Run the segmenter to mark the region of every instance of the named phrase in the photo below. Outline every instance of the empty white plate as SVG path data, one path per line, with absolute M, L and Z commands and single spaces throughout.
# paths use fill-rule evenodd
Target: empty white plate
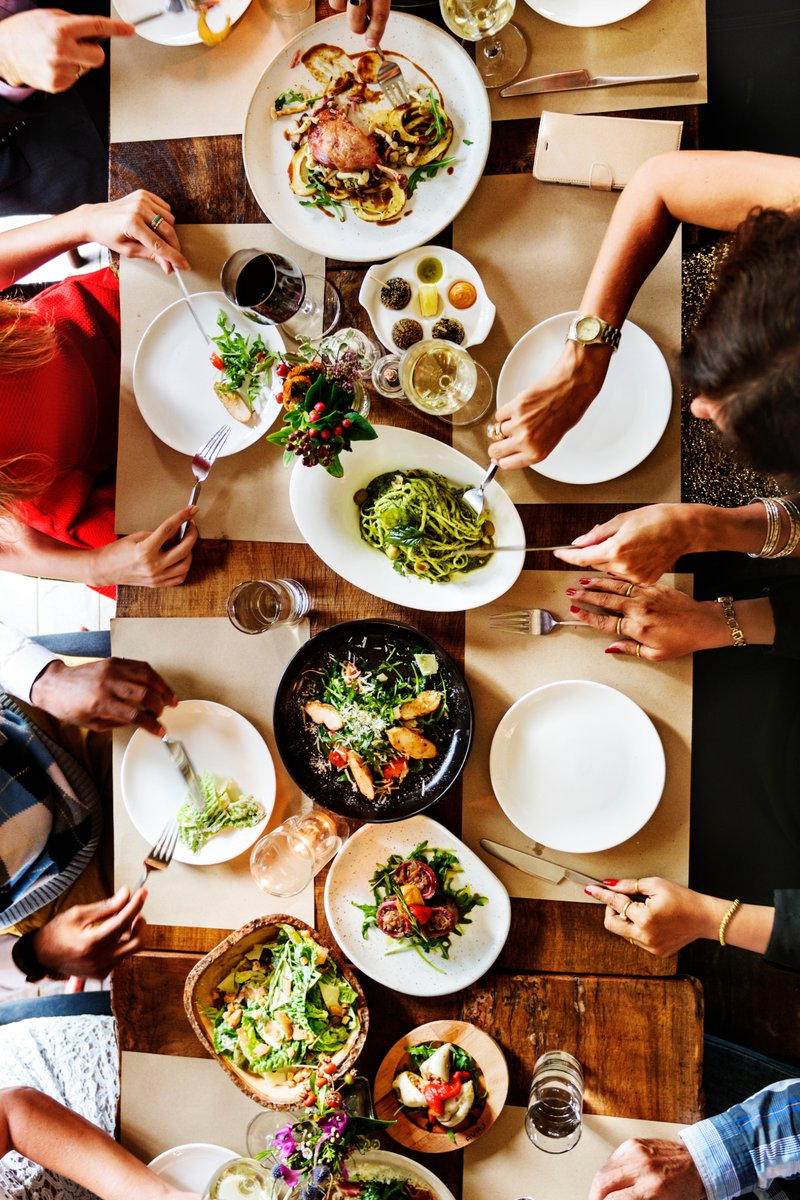
M 596 0 L 526 0 L 529 6 L 543 17 L 556 23 L 568 26 L 590 28 L 602 26 L 623 20 L 646 6 L 649 0 L 603 0 L 602 4 Z
M 612 355 L 608 373 L 602 389 L 580 421 L 568 431 L 553 451 L 533 468 L 546 477 L 569 484 L 594 484 L 616 478 L 633 469 L 649 455 L 661 439 L 669 419 L 672 402 L 672 383 L 667 363 L 655 342 L 640 328 L 630 321 L 624 323 L 619 350 Z M 546 374 L 559 359 L 575 311 L 551 317 L 532 328 L 514 346 L 504 364 L 497 384 L 497 404 L 499 408 Z
M 203 1143 L 194 1143 L 179 1146 L 164 1152 L 152 1160 L 148 1165 L 153 1172 L 173 1187 L 188 1192 L 203 1194 L 212 1176 L 225 1162 L 237 1157 L 236 1153 L 218 1145 Z
M 569 680 L 549 684 L 529 692 L 510 708 L 497 727 L 490 751 L 490 775 L 496 797 L 511 822 L 531 839 L 553 850 L 571 853 L 593 853 L 617 846 L 638 832 L 652 816 L 660 800 L 665 780 L 665 756 L 660 738 L 648 715 L 624 693 L 593 681 Z

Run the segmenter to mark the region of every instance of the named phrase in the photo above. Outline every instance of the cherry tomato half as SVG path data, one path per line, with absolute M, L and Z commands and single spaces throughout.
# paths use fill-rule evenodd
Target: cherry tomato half
M 386 780 L 397 779 L 402 779 L 407 772 L 407 762 L 406 758 L 402 756 L 398 756 L 387 763 L 383 769 L 383 775 Z
M 275 370 L 277 375 L 281 378 L 285 378 L 288 373 L 290 369 L 289 365 L 282 361 L 276 365 Z
M 224 370 L 224 362 L 222 358 L 219 354 L 215 352 L 210 356 L 210 360 L 213 366 L 218 370 Z
M 329 763 L 336 768 L 343 768 L 347 763 L 347 754 L 337 747 L 335 747 L 329 752 L 328 759 Z
M 361 673 L 360 669 L 353 662 L 347 662 L 343 668 L 343 677 L 346 684 L 351 685 L 360 677 Z M 327 431 L 323 431 L 322 435 L 324 438 Z

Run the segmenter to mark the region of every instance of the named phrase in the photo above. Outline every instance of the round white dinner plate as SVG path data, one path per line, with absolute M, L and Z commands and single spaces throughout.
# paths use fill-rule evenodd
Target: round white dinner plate
M 154 43 L 169 46 L 186 46 L 203 44 L 198 32 L 198 12 L 181 11 L 176 13 L 166 12 L 154 19 L 137 26 L 137 34 Z M 227 17 L 233 26 L 248 9 L 252 0 L 220 0 L 209 12 L 207 18 L 210 29 L 215 33 L 223 28 Z M 165 5 L 165 0 L 114 0 L 114 7 L 123 20 L 132 22 L 157 11 Z
M 137 403 L 144 420 L 157 437 L 178 452 L 192 456 L 221 425 L 230 425 L 230 432 L 219 457 L 232 455 L 248 447 L 266 434 L 281 411 L 274 398 L 282 389 L 282 380 L 273 372 L 271 387 L 264 390 L 249 421 L 244 423 L 232 419 L 214 393 L 214 384 L 222 377 L 210 360 L 217 346 L 204 343 L 185 300 L 179 298 L 156 316 L 145 331 L 136 352 L 133 370 L 133 386 Z M 266 346 L 277 353 L 284 350 L 284 342 L 278 328 L 252 322 L 230 303 L 222 292 L 203 292 L 193 294 L 192 300 L 204 329 L 211 338 L 221 333 L 216 320 L 221 309 L 240 333 L 253 339 L 260 335 Z
M 566 433 L 554 450 L 532 468 L 546 477 L 569 484 L 594 484 L 622 476 L 645 460 L 661 439 L 669 419 L 672 402 L 672 383 L 667 363 L 655 342 L 639 327 L 628 320 L 624 323 L 619 349 L 612 355 L 609 370 L 602 388 L 580 421 Z M 553 367 L 562 353 L 569 326 L 576 313 L 570 312 L 548 318 L 529 330 L 513 347 L 501 370 L 497 387 L 498 408 L 543 376 Z
M 368 312 L 375 332 L 383 345 L 391 350 L 397 349 L 390 332 L 396 321 L 406 318 L 417 320 L 421 324 L 425 337 L 429 339 L 434 324 L 443 317 L 455 318 L 463 325 L 465 336 L 462 345 L 466 347 L 483 342 L 491 329 L 496 313 L 496 308 L 489 298 L 478 272 L 469 261 L 456 251 L 435 245 L 427 245 L 404 253 L 368 272 L 363 280 L 359 295 L 359 302 Z M 424 258 L 436 257 L 443 266 L 443 278 L 436 284 L 440 299 L 439 311 L 435 317 L 422 317 L 419 308 L 418 294 L 420 281 L 417 274 L 417 266 Z M 402 309 L 390 309 L 381 303 L 382 282 L 394 277 L 404 278 L 411 286 L 412 296 L 408 305 Z M 457 309 L 448 301 L 448 292 L 453 283 L 460 280 L 467 281 L 475 287 L 477 294 L 476 302 L 469 309 Z
M 349 31 L 346 13 L 334 15 L 300 32 L 270 62 L 256 87 L 246 115 L 243 137 L 243 153 L 246 176 L 258 203 L 271 222 L 289 238 L 312 252 L 353 262 L 373 262 L 386 259 L 428 241 L 450 223 L 467 202 L 481 178 L 490 145 L 491 123 L 488 95 L 473 62 L 453 37 L 420 17 L 392 11 L 382 42 L 384 54 L 397 56 L 409 87 L 429 87 L 432 79 L 444 96 L 444 106 L 454 124 L 454 136 L 447 154 L 458 160 L 431 180 L 423 180 L 405 207 L 403 216 L 393 224 L 383 225 L 362 221 L 348 205 L 343 223 L 316 208 L 304 207 L 289 187 L 288 168 L 293 151 L 283 132 L 294 124 L 295 118 L 271 119 L 270 110 L 276 96 L 294 84 L 317 85 L 309 72 L 297 60 L 311 47 L 325 43 L 356 54 L 365 52 L 363 35 Z
M 148 1165 L 151 1170 L 174 1188 L 202 1195 L 216 1170 L 226 1162 L 238 1156 L 235 1152 L 214 1144 L 202 1143 L 191 1143 L 182 1145 L 166 1151 L 154 1158 Z
M 545 18 L 561 25 L 586 28 L 600 27 L 622 20 L 644 8 L 651 0 L 601 0 L 600 4 L 597 0 L 525 0 L 529 7 Z
M 627 696 L 613 688 L 592 681 L 565 680 L 543 686 L 526 694 L 506 712 L 495 732 L 490 751 L 490 773 L 493 790 L 506 815 L 528 838 L 556 851 L 590 854 L 617 846 L 638 832 L 652 816 L 661 798 L 665 780 L 665 756 L 660 738 L 649 716 Z
M 344 476 L 337 480 L 320 468 L 308 469 L 297 463 L 290 478 L 290 507 L 301 533 L 316 554 L 339 576 L 372 595 L 409 608 L 432 612 L 462 611 L 487 604 L 505 594 L 518 578 L 524 563 L 524 551 L 494 554 L 484 567 L 439 584 L 397 573 L 388 557 L 361 539 L 358 507 L 353 500 L 354 494 L 380 475 L 392 470 L 422 469 L 441 474 L 454 484 L 471 486 L 480 483 L 486 469 L 444 443 L 420 433 L 398 427 L 376 426 L 377 440 L 353 443 L 352 452 L 341 454 Z M 500 485 L 493 481 L 485 492 L 495 530 L 495 541 L 497 545 L 524 546 L 524 529 L 516 508 Z
M 324 899 L 326 916 L 333 936 L 350 963 L 387 988 L 415 996 L 449 995 L 471 985 L 488 971 L 504 947 L 509 932 L 511 915 L 510 902 L 505 887 L 469 847 L 439 823 L 423 814 L 399 822 L 364 825 L 347 841 L 333 862 L 326 881 Z M 462 867 L 458 886 L 469 885 L 474 892 L 488 897 L 488 903 L 474 908 L 468 915 L 471 923 L 463 927 L 461 936 L 453 936 L 449 960 L 436 953 L 426 962 L 413 948 L 398 952 L 397 943 L 374 927 L 365 939 L 362 935 L 363 912 L 355 905 L 374 903 L 369 881 L 378 866 L 396 853 L 404 856 L 425 840 L 430 848 L 442 848 L 456 853 Z
M 455 1200 L 453 1194 L 428 1168 L 405 1156 L 390 1151 L 377 1150 L 355 1155 L 348 1162 L 349 1174 L 358 1178 L 371 1168 L 375 1168 L 377 1178 L 389 1172 L 398 1174 L 408 1178 L 422 1187 L 428 1189 L 436 1200 Z M 363 1172 L 358 1168 L 367 1168 Z
M 250 722 L 230 708 L 209 700 L 183 700 L 174 708 L 165 708 L 160 719 L 168 733 L 183 743 L 198 776 L 207 771 L 213 772 L 221 781 L 232 778 L 243 795 L 252 794 L 265 810 L 265 818 L 253 827 L 226 830 L 214 836 L 195 854 L 179 839 L 174 854 L 174 861 L 201 866 L 226 862 L 247 850 L 265 829 L 274 805 L 276 789 L 275 771 L 271 755 L 261 736 Z M 186 786 L 168 751 L 154 735 L 137 729 L 126 748 L 122 763 L 121 780 L 123 800 L 130 819 L 148 847 L 154 845 L 168 819 L 186 799 Z

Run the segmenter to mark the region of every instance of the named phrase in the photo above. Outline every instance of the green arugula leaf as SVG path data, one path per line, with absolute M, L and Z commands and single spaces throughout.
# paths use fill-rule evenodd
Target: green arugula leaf
M 421 181 L 433 178 L 442 169 L 452 164 L 457 160 L 453 157 L 447 157 L 443 159 L 425 164 L 414 169 L 408 179 L 408 185 L 407 194 L 410 199 L 418 185 Z
M 343 204 L 332 197 L 319 176 L 316 172 L 310 171 L 308 177 L 314 189 L 313 198 L 300 201 L 301 206 L 310 207 L 316 207 L 327 210 L 332 210 L 341 222 L 345 222 L 345 209 Z

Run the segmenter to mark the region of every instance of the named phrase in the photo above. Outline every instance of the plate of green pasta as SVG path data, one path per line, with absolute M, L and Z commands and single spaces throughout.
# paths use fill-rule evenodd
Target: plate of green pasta
M 342 479 L 296 465 L 290 481 L 290 501 L 294 518 L 304 538 L 320 558 L 342 578 L 372 595 L 402 606 L 430 612 L 464 611 L 495 601 L 513 586 L 524 565 L 524 551 L 492 554 L 493 545 L 524 545 L 524 528 L 514 504 L 496 481 L 486 489 L 487 507 L 480 520 L 462 500 L 464 492 L 481 481 L 485 468 L 446 444 L 412 430 L 377 425 L 378 441 L 355 444 L 345 460 Z

